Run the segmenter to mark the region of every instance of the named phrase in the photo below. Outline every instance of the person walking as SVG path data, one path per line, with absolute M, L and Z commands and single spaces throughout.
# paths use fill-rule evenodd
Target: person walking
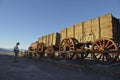
M 14 51 L 15 55 L 14 62 L 17 63 L 18 62 L 17 59 L 19 52 L 19 50 L 18 45 L 21 43 L 17 42 L 15 48 L 14 46 Z

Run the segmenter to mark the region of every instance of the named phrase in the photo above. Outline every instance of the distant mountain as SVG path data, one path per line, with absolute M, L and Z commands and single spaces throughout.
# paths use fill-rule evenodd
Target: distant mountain
M 0 48 L 0 52 L 11 52 L 13 50 L 11 49 Z

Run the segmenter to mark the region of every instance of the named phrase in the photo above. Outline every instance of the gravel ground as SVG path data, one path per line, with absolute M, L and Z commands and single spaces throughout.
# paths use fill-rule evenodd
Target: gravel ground
M 108 74 L 106 73 L 96 72 L 89 70 L 83 70 L 85 71 L 79 70 L 75 70 L 64 68 L 59 67 L 51 64 L 49 62 L 45 62 L 32 59 L 31 59 L 24 57 L 19 57 L 18 59 L 18 63 L 14 63 L 14 56 L 12 52 L 10 53 L 0 52 L 0 80 L 120 80 L 120 76 L 118 75 L 112 75 L 108 73 Z

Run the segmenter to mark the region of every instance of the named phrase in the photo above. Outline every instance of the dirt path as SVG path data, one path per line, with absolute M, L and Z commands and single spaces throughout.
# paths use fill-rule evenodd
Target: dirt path
M 88 70 L 84 71 L 77 70 L 65 69 L 59 67 L 46 62 L 40 61 L 38 61 L 31 59 L 23 57 L 19 57 L 18 61 L 19 61 L 18 63 L 14 63 L 14 58 L 13 53 L 6 53 L 0 52 L 0 80 L 120 80 L 120 76 L 117 76 L 108 74 L 93 72 L 89 70 L 88 72 Z

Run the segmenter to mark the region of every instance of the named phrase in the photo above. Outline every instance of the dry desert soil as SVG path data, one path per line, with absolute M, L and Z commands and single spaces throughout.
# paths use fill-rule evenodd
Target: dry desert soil
M 102 72 L 96 71 L 89 70 L 85 69 L 87 70 L 82 70 L 62 68 L 58 66 L 52 65 L 51 63 L 39 60 L 36 60 L 25 57 L 19 57 L 18 59 L 18 63 L 14 63 L 14 53 L 12 52 L 0 52 L 0 80 L 120 80 L 120 75 L 116 75 Z

